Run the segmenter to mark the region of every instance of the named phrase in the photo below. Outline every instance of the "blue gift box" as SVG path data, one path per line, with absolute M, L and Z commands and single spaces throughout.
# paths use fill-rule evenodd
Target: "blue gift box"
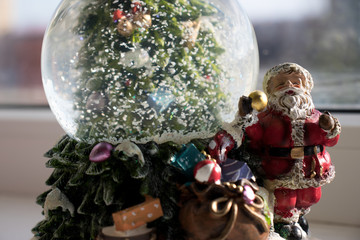
M 190 143 L 185 145 L 184 145 L 180 151 L 171 159 L 171 164 L 176 167 L 184 171 L 185 174 L 190 177 L 193 177 L 193 170 L 197 163 L 203 160 L 205 160 L 205 155 L 200 152 L 196 147 L 194 144 Z

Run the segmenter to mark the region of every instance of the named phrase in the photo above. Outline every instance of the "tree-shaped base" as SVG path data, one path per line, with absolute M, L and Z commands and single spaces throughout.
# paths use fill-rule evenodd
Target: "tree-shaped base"
M 98 235 L 101 228 L 114 224 L 112 217 L 113 213 L 140 203 L 144 201 L 144 195 L 160 198 L 164 216 L 149 225 L 155 227 L 160 234 L 162 239 L 178 239 L 183 235 L 178 222 L 178 186 L 188 180 L 178 169 L 170 165 L 171 158 L 182 149 L 182 145 L 169 142 L 159 145 L 153 142 L 137 145 L 141 151 L 144 159 L 144 164 L 140 161 L 138 156 L 129 157 L 124 152 L 113 150 L 110 157 L 102 162 L 90 162 L 89 157 L 90 153 L 96 144 L 90 144 L 76 141 L 65 135 L 45 156 L 51 159 L 45 165 L 55 170 L 46 182 L 52 188 L 38 197 L 37 203 L 44 208 L 45 219 L 39 223 L 33 230 L 36 239 L 42 240 L 69 239 L 95 239 Z M 207 140 L 194 140 L 193 142 L 200 151 L 205 148 Z

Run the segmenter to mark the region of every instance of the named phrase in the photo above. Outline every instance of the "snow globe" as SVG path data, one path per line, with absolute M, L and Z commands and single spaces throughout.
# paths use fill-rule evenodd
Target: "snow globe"
M 66 133 L 77 140 L 92 143 L 99 141 L 117 143 L 127 139 L 140 143 L 151 141 L 159 143 L 170 141 L 185 143 L 194 138 L 207 137 L 215 133 L 221 121 L 228 122 L 232 120 L 239 96 L 249 92 L 255 85 L 258 69 L 258 49 L 252 25 L 237 1 L 204 1 L 106 1 L 102 0 L 92 1 L 64 0 L 58 8 L 45 34 L 42 55 L 42 65 L 43 83 L 49 104 L 58 121 Z

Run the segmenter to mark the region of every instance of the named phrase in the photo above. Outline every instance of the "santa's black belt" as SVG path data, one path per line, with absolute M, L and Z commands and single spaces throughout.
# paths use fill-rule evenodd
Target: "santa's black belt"
M 268 152 L 270 156 L 279 157 L 290 157 L 294 159 L 301 158 L 319 153 L 323 151 L 323 146 L 321 145 L 318 145 L 314 146 L 295 147 L 291 148 L 270 148 Z

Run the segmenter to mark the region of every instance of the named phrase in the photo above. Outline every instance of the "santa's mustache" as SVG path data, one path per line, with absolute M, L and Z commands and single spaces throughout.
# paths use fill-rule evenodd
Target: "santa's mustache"
M 272 94 L 275 95 L 277 97 L 285 96 L 289 95 L 293 96 L 294 95 L 301 95 L 306 94 L 304 90 L 300 88 L 288 87 L 287 88 L 280 90 L 277 91 Z
M 279 111 L 293 119 L 301 118 L 305 118 L 305 117 L 310 115 L 312 110 L 314 107 L 311 96 L 302 89 L 298 88 L 288 87 L 288 88 L 280 90 L 272 94 L 269 98 L 269 106 L 274 109 Z

